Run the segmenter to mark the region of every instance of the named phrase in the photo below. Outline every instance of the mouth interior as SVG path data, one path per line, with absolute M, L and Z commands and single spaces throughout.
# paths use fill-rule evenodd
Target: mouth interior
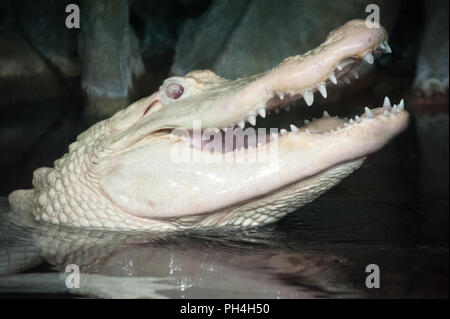
M 225 153 L 239 150 L 255 148 L 268 143 L 285 135 L 302 133 L 315 134 L 332 133 L 355 123 L 359 123 L 361 119 L 358 115 L 353 119 L 331 117 L 325 109 L 321 118 L 305 119 L 299 123 L 292 124 L 287 128 L 268 128 L 255 126 L 258 116 L 264 118 L 268 117 L 276 119 L 281 110 L 287 111 L 302 104 L 306 107 L 313 105 L 314 94 L 319 93 L 325 100 L 328 94 L 327 88 L 331 86 L 342 86 L 343 83 L 348 84 L 355 79 L 359 79 L 359 74 L 367 69 L 369 65 L 374 63 L 374 58 L 384 53 L 392 53 L 387 41 L 381 43 L 376 49 L 362 58 L 349 57 L 342 60 L 330 74 L 327 81 L 318 83 L 307 92 L 290 93 L 275 91 L 272 97 L 267 101 L 265 108 L 256 110 L 237 123 L 233 123 L 226 127 L 220 128 L 211 128 L 203 129 L 199 132 L 190 131 L 190 146 L 204 151 Z M 387 109 L 390 105 L 389 98 L 385 97 L 383 107 Z M 371 118 L 373 114 L 370 109 L 365 108 L 365 116 Z M 401 111 L 395 105 L 388 111 Z M 267 123 L 271 120 L 267 118 L 263 121 Z

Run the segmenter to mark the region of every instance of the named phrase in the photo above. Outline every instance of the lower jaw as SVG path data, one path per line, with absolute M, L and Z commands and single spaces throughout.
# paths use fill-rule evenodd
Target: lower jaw
M 210 214 L 201 215 L 178 219 L 177 224 L 179 228 L 191 228 L 226 227 L 232 227 L 236 228 L 254 226 L 258 226 L 275 222 L 290 213 L 309 203 L 337 184 L 361 166 L 366 157 L 361 158 L 336 165 L 314 175 L 294 182 L 269 193 L 257 196 L 224 208 Z
M 272 142 L 284 136 L 306 133 L 318 136 L 322 134 L 332 134 L 346 128 L 360 123 L 366 119 L 372 119 L 380 112 L 380 108 L 370 109 L 366 107 L 361 114 L 350 119 L 346 118 L 332 117 L 327 111 L 323 111 L 322 117 L 317 119 L 308 120 L 304 120 L 302 125 L 298 125 L 291 124 L 285 129 L 247 126 L 243 129 L 236 126 L 232 128 L 222 129 L 208 129 L 190 132 L 188 144 L 193 148 L 201 150 L 203 152 L 225 153 L 232 152 L 239 150 L 252 149 Z M 403 111 L 404 107 L 403 100 L 401 100 L 398 106 L 390 107 L 390 101 L 386 96 L 382 110 L 385 117 L 394 116 L 398 113 Z

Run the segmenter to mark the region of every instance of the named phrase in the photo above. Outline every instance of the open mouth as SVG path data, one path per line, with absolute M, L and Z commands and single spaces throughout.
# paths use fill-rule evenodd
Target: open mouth
M 355 57 L 346 57 L 338 63 L 333 71 L 328 74 L 328 80 L 317 83 L 314 87 L 298 92 L 290 91 L 286 92 L 280 91 L 274 91 L 273 96 L 253 110 L 243 119 L 226 127 L 218 128 L 209 128 L 189 131 L 189 142 L 191 147 L 210 152 L 228 152 L 255 148 L 287 136 L 307 134 L 334 134 L 360 124 L 365 121 L 377 120 L 382 117 L 386 121 L 404 110 L 404 103 L 403 99 L 392 105 L 390 100 L 386 95 L 380 107 L 361 107 L 364 111 L 352 118 L 340 118 L 336 116 L 331 116 L 325 109 L 321 118 L 305 119 L 297 120 L 286 128 L 262 128 L 257 126 L 257 119 L 271 117 L 283 110 L 288 111 L 303 104 L 306 108 L 314 104 L 314 94 L 320 94 L 325 100 L 328 96 L 328 86 L 338 86 L 342 83 L 349 84 L 352 79 L 358 79 L 361 71 L 374 63 L 375 58 L 385 53 L 393 53 L 387 41 L 383 41 L 372 51 L 361 58 Z

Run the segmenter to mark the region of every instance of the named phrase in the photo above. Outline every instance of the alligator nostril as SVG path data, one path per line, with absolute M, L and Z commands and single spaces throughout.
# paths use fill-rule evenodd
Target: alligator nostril
M 170 84 L 166 87 L 165 92 L 168 97 L 172 99 L 178 99 L 184 92 L 184 87 L 177 83 L 174 83 Z

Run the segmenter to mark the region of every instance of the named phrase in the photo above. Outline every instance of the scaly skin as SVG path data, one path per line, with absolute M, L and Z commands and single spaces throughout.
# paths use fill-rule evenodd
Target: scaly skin
M 272 222 L 313 200 L 359 167 L 367 155 L 379 149 L 407 126 L 409 116 L 402 101 L 392 108 L 387 100 L 381 108 L 367 109 L 362 116 L 349 121 L 327 116 L 306 124 L 299 129 L 293 126 L 291 131 L 265 136 L 263 144 L 249 142 L 240 147 L 211 152 L 196 134 L 195 128 L 200 125 L 203 133 L 210 132 L 221 140 L 225 129 L 242 126 L 246 120 L 253 125 L 258 115 L 265 117 L 269 110 L 277 110 L 302 97 L 307 104 L 312 104 L 315 91 L 326 96 L 326 85 L 354 71 L 360 63 L 373 63 L 373 56 L 390 50 L 387 41 L 387 32 L 382 28 L 367 28 L 362 20 L 353 20 L 332 32 L 323 44 L 301 56 L 290 57 L 272 70 L 249 78 L 230 80 L 224 79 L 209 71 L 194 71 L 183 77 L 173 77 L 166 80 L 158 92 L 133 104 L 106 120 L 98 123 L 79 136 L 76 142 L 69 146 L 69 152 L 54 163 L 54 168 L 40 168 L 34 172 L 33 183 L 34 189 L 15 191 L 8 197 L 13 210 L 30 210 L 37 220 L 80 227 L 163 231 L 202 227 L 234 226 L 254 226 Z M 209 155 L 212 162 L 181 161 L 174 155 L 189 152 L 194 159 Z M 266 161 L 251 162 L 252 156 L 276 149 L 275 156 Z M 175 133 L 172 129 L 184 129 L 186 134 Z

